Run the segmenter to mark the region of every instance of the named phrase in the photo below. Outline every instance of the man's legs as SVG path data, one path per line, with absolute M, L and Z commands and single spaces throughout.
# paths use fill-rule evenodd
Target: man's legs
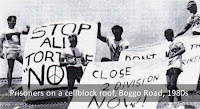
M 167 86 L 168 92 L 169 94 L 170 92 L 170 96 L 168 93 L 169 100 L 171 102 L 173 102 L 173 98 L 175 97 L 171 96 L 172 94 L 171 81 L 171 69 L 170 69 L 168 70 L 167 71 L 167 76 L 166 74 L 167 78 L 166 77 L 167 81 Z
M 11 87 L 12 79 L 12 75 L 14 67 L 14 64 L 15 60 L 13 59 L 7 59 L 8 65 L 7 80 L 8 78 L 8 86 Z
M 173 75 L 171 77 L 171 84 L 172 90 L 178 90 L 177 85 L 177 83 L 178 77 L 181 72 L 181 70 L 176 68 L 174 69 L 173 70 Z M 177 96 L 178 101 L 181 101 L 181 96 Z M 180 93 L 180 95 L 181 95 L 181 94 Z
M 73 67 L 69 66 L 70 67 L 66 67 L 67 71 L 67 75 L 68 85 L 68 92 L 73 92 L 74 85 L 75 81 L 75 72 Z M 71 100 L 73 96 L 70 96 L 70 98 Z
M 80 81 L 83 75 L 83 72 L 82 67 L 77 67 L 75 72 L 76 76 L 76 79 L 79 84 L 80 82 Z
M 177 68 L 172 68 L 168 70 L 167 73 L 167 87 L 171 95 L 171 97 L 169 94 L 169 101 L 171 102 L 175 101 L 172 99 L 174 98 L 173 95 L 172 91 L 174 90 L 178 90 L 177 85 L 177 83 L 178 77 L 181 72 L 181 70 Z M 177 96 L 178 100 L 181 101 L 181 96 Z

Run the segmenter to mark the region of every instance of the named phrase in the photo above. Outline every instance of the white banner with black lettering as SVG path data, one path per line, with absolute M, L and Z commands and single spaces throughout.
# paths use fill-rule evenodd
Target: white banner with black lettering
M 41 89 L 45 88 L 45 85 L 51 85 L 46 87 L 51 88 L 63 84 L 67 87 L 67 75 L 65 67 L 60 67 L 59 59 L 61 55 L 62 52 L 68 51 L 70 50 L 65 50 L 70 46 L 68 38 L 69 34 L 74 33 L 78 35 L 77 38 L 78 42 L 77 46 L 84 52 L 84 56 L 87 61 L 93 61 L 95 58 L 96 45 L 97 29 L 97 25 L 96 23 L 92 23 L 79 21 L 69 21 L 65 20 L 67 21 L 63 21 L 46 24 L 31 28 L 28 37 L 26 41 L 24 59 L 23 70 L 24 70 L 22 78 L 22 84 L 26 84 L 28 85 L 23 85 L 23 89 L 26 90 L 32 90 Z M 36 85 L 33 87 L 31 86 Z
M 163 84 L 165 83 L 163 79 L 165 77 L 166 71 L 167 59 L 155 59 L 157 60 L 144 61 L 130 62 L 114 62 L 90 63 L 87 67 L 85 73 L 77 90 L 82 90 L 86 91 L 91 89 L 87 89 L 90 85 L 94 85 L 96 88 L 96 96 L 92 96 L 86 97 L 84 102 L 77 102 L 82 100 L 81 96 L 74 96 L 69 106 L 69 109 L 75 109 L 79 107 L 82 109 L 95 109 L 99 108 L 104 109 L 111 108 L 115 109 L 132 108 L 140 108 L 149 109 L 149 107 L 156 108 L 158 99 L 160 95 L 155 95 L 161 92 L 166 89 Z M 138 93 L 133 93 L 136 91 Z M 143 91 L 146 90 L 146 92 Z
M 178 84 L 194 84 L 192 85 L 188 85 L 191 87 L 181 87 L 180 85 L 180 89 L 189 90 L 196 90 L 196 88 L 195 84 L 197 84 L 199 76 L 200 70 L 200 37 L 198 36 L 189 36 L 187 37 L 178 37 L 176 40 L 183 43 L 185 47 L 185 52 L 182 56 L 183 71 L 179 76 L 178 80 Z M 166 51 L 168 51 L 170 43 L 166 41 L 164 42 L 141 47 L 137 47 L 131 50 L 126 50 L 122 51 L 120 57 L 120 61 L 134 61 L 134 62 L 138 61 L 145 60 L 149 61 L 162 58 L 167 58 L 166 55 Z

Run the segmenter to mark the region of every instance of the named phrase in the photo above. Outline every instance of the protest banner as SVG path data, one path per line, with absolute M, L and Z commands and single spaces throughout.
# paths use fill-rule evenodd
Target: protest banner
M 198 36 L 190 36 L 186 37 L 178 37 L 176 40 L 183 43 L 185 47 L 186 52 L 182 55 L 183 71 L 180 75 L 178 79 L 178 85 L 181 84 L 191 84 L 186 86 L 188 87 L 184 87 L 180 85 L 180 89 L 187 90 L 196 90 L 196 85 L 198 82 L 200 70 L 199 68 L 200 64 L 200 37 Z M 136 61 L 147 60 L 147 61 L 163 58 L 167 58 L 166 55 L 167 50 L 168 51 L 170 42 L 165 41 L 160 43 L 149 45 L 141 47 L 137 47 L 132 50 L 128 50 L 122 51 L 121 55 L 120 56 L 120 61 Z
M 98 108 L 103 109 L 113 108 L 111 109 L 136 108 L 140 108 L 149 109 L 149 105 L 152 108 L 156 108 L 158 99 L 161 95 L 155 95 L 164 89 L 163 85 L 165 80 L 162 80 L 165 76 L 166 67 L 165 67 L 167 59 L 155 59 L 157 60 L 131 62 L 116 62 L 90 63 L 87 67 L 80 84 L 79 85 L 77 90 L 82 91 L 80 90 L 89 91 L 93 88 L 89 86 L 92 85 L 96 92 L 96 95 L 86 96 L 83 97 L 74 95 L 74 96 L 68 108 L 71 109 L 75 109 L 78 105 L 82 109 L 94 109 Z M 149 92 L 147 95 L 143 90 L 148 90 Z M 162 84 L 160 86 L 157 84 Z M 134 90 L 136 92 L 133 94 Z
M 145 45 L 140 47 L 136 47 L 132 49 L 123 50 L 120 55 L 119 61 L 134 61 L 145 60 L 154 59 L 165 58 L 165 54 L 166 56 L 165 52 L 162 51 L 165 51 L 168 47 L 168 43 L 154 43 L 156 44 Z
M 77 21 L 66 21 L 68 20 L 64 21 L 56 22 L 38 26 L 31 28 L 31 29 L 28 36 L 26 41 L 24 59 L 23 70 L 24 72 L 22 76 L 22 82 L 24 91 L 25 90 L 36 90 L 40 89 L 58 87 L 62 84 L 64 84 L 67 88 L 67 75 L 65 67 L 61 67 L 59 61 L 62 52 L 70 51 L 68 50 L 67 50 L 69 46 L 69 42 L 68 38 L 69 34 L 73 33 L 77 34 L 78 42 L 77 46 L 84 52 L 84 56 L 87 62 L 92 61 L 95 59 L 95 58 L 97 30 L 97 25 L 96 23 L 92 23 Z

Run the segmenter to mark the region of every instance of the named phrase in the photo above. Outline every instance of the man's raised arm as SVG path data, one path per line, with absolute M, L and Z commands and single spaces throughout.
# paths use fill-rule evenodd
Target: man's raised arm
M 27 30 L 25 31 L 20 32 L 25 35 L 27 35 L 29 33 L 30 27 L 29 25 L 26 26 Z
M 98 22 L 98 27 L 97 38 L 102 41 L 105 42 L 106 42 L 106 38 L 101 35 L 101 24 L 102 23 Z
M 179 36 L 184 34 L 191 26 L 191 24 L 187 23 L 187 24 L 182 31 L 175 36 L 175 38 Z

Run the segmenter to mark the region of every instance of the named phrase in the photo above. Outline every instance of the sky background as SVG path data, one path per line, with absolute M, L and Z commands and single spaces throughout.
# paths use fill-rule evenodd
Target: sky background
M 17 27 L 24 28 L 24 30 L 26 25 L 28 25 L 31 27 L 52 22 L 60 21 L 65 20 L 78 20 L 92 22 L 102 22 L 102 35 L 107 36 L 112 36 L 111 28 L 116 24 L 122 26 L 124 30 L 123 36 L 122 37 L 130 42 L 130 49 L 137 46 L 145 45 L 158 42 L 166 40 L 163 35 L 166 28 L 172 28 L 176 34 L 181 31 L 184 27 L 190 14 L 186 8 L 189 0 L 5 0 L 0 1 L 0 29 L 2 30 L 8 26 L 6 20 L 9 15 L 16 15 L 18 19 L 17 20 Z M 100 61 L 101 57 L 110 57 L 109 50 L 106 43 L 97 40 L 96 61 Z M 22 45 L 25 46 L 25 37 L 22 37 Z M 189 30 L 184 36 L 191 35 L 191 30 Z M 17 62 L 16 68 L 22 67 Z M 200 0 L 196 1 L 198 6 L 200 4 Z M 6 67 L 6 65 L 0 67 Z

